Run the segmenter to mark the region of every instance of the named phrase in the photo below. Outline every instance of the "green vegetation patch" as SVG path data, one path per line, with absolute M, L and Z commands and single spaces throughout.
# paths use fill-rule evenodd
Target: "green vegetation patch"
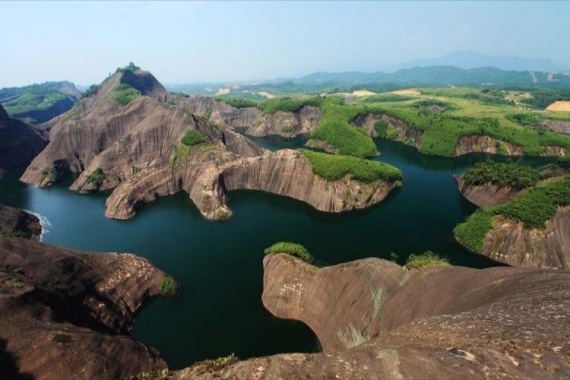
M 430 251 L 426 251 L 421 254 L 411 254 L 408 258 L 407 262 L 405 266 L 409 269 L 418 269 L 428 267 L 445 265 L 448 266 L 449 262 L 446 258 L 440 257 L 437 253 Z
M 290 242 L 278 242 L 269 247 L 265 249 L 264 254 L 276 254 L 285 253 L 299 258 L 305 262 L 310 264 L 314 261 L 308 250 L 304 247 L 302 245 Z
M 190 147 L 196 145 L 204 143 L 207 141 L 206 139 L 198 130 L 194 129 L 189 129 L 182 138 L 181 142 L 185 145 Z
M 328 101 L 321 104 L 321 109 L 323 112 L 323 117 L 317 129 L 312 133 L 311 138 L 323 141 L 338 149 L 338 154 L 353 156 L 363 158 L 375 156 L 378 153 L 376 145 L 372 139 L 360 130 L 351 125 L 351 122 L 361 113 L 359 108 L 347 105 L 337 104 L 333 101 Z
M 488 183 L 492 183 L 501 186 L 508 186 L 519 189 L 535 186 L 541 178 L 540 174 L 528 166 L 512 162 L 502 163 L 488 160 L 490 161 L 480 162 L 468 169 L 464 174 L 464 180 L 469 185 L 482 185 Z
M 97 187 L 101 185 L 106 178 L 106 175 L 101 168 L 97 168 L 90 174 L 88 176 L 86 180 L 88 183 L 92 183 Z
M 260 102 L 252 99 L 249 99 L 241 97 L 216 97 L 215 100 L 221 102 L 225 103 L 235 108 L 242 108 L 255 107 L 260 108 Z
M 112 99 L 120 106 L 125 106 L 135 99 L 141 96 L 141 92 L 136 89 L 130 85 L 126 83 L 120 83 L 117 87 L 113 89 L 112 95 Z
M 257 106 L 262 110 L 264 114 L 273 114 L 279 111 L 286 112 L 295 112 L 299 110 L 305 106 L 320 106 L 324 98 L 319 97 L 303 98 L 298 98 L 282 97 L 267 100 Z
M 378 180 L 382 180 L 390 182 L 401 182 L 403 179 L 402 172 L 398 169 L 390 165 L 377 161 L 369 160 L 355 157 L 338 155 L 333 155 L 301 149 L 300 152 L 304 154 L 311 164 L 313 172 L 326 180 L 332 181 L 340 179 L 348 175 L 352 179 L 366 183 L 370 183 Z
M 216 359 L 209 359 L 202 361 L 196 363 L 191 366 L 194 368 L 201 367 L 204 371 L 197 374 L 202 374 L 210 372 L 216 372 L 220 371 L 230 365 L 235 363 L 240 359 L 236 355 L 232 353 L 231 355 L 225 357 L 221 357 Z
M 485 235 L 492 229 L 492 216 L 500 215 L 508 219 L 522 222 L 529 229 L 544 229 L 547 221 L 553 218 L 559 207 L 570 205 L 570 175 L 566 175 L 563 179 L 531 188 L 517 196 L 509 202 L 498 206 L 478 210 L 464 222 L 455 227 L 454 234 L 458 242 L 470 250 L 478 253 L 482 252 Z
M 160 293 L 161 295 L 166 297 L 170 297 L 175 295 L 178 287 L 178 285 L 172 277 L 168 276 L 167 277 L 163 279 L 160 285 Z

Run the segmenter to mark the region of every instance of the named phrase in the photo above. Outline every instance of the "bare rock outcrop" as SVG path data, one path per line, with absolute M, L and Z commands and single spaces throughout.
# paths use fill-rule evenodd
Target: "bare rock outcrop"
M 570 121 L 558 120 L 554 120 L 544 119 L 546 120 L 541 120 L 540 125 L 542 127 L 555 132 L 567 134 L 570 134 Z
M 499 154 L 503 153 L 510 156 L 522 156 L 524 153 L 522 148 L 506 142 L 498 140 L 488 136 L 480 135 L 467 135 L 469 136 L 464 136 L 458 139 L 455 151 L 455 155 L 459 155 L 476 152 L 482 153 Z M 503 152 L 500 152 L 502 148 Z
M 212 160 L 204 161 L 196 156 L 173 174 L 166 168 L 150 170 L 140 174 L 127 183 L 122 184 L 108 197 L 106 216 L 114 218 L 123 219 L 132 217 L 138 205 L 154 200 L 157 196 L 175 193 L 184 189 L 203 215 L 210 219 L 224 219 L 232 214 L 227 202 L 226 192 L 234 190 L 259 190 L 289 197 L 302 201 L 321 211 L 330 212 L 339 212 L 369 207 L 383 200 L 394 187 L 394 183 L 379 181 L 368 184 L 345 178 L 335 181 L 327 181 L 313 173 L 310 163 L 301 153 L 293 150 L 281 150 L 274 153 L 267 152 L 260 156 L 224 159 L 223 150 L 217 153 L 220 158 L 216 158 L 216 152 L 210 152 Z M 201 162 L 197 166 L 194 162 Z
M 159 356 L 157 351 L 131 339 L 126 335 L 131 328 L 135 314 L 147 296 L 160 293 L 160 285 L 166 275 L 144 259 L 128 254 L 105 254 L 83 253 L 51 246 L 30 240 L 18 238 L 0 238 L 0 308 L 2 315 L 0 322 L 0 343 L 1 357 L 10 359 L 0 365 L 0 375 L 14 377 L 73 379 L 107 379 L 128 378 L 142 372 L 152 372 L 165 369 L 167 365 Z
M 570 207 L 561 207 L 543 229 L 527 229 L 522 222 L 509 220 L 501 216 L 494 216 L 493 221 L 493 228 L 485 236 L 482 254 L 496 261 L 513 266 L 543 268 L 570 269 Z
M 291 128 L 300 133 L 310 132 L 320 119 L 320 109 L 307 106 L 294 113 L 263 115 L 256 109 L 239 109 L 204 98 L 187 98 L 170 94 L 163 103 L 163 89 L 150 74 L 140 71 L 114 74 L 100 85 L 94 96 L 81 100 L 73 110 L 55 120 L 51 126 L 49 145 L 29 166 L 21 179 L 25 182 L 39 186 L 49 186 L 61 176 L 71 172 L 80 174 L 69 189 L 80 192 L 103 190 L 114 190 L 107 201 L 106 216 L 114 218 L 125 219 L 133 216 L 138 206 L 153 201 L 157 197 L 185 191 L 205 217 L 211 219 L 224 219 L 232 214 L 226 202 L 226 191 L 244 189 L 267 191 L 301 200 L 322 211 L 336 212 L 366 207 L 381 201 L 395 184 L 378 181 L 372 184 L 361 184 L 347 178 L 332 182 L 328 182 L 315 175 L 305 157 L 293 151 L 270 153 L 231 129 L 254 120 L 249 126 L 269 133 L 285 119 L 291 119 Z M 114 90 L 122 83 L 128 83 L 144 94 L 122 107 L 110 100 Z M 203 141 L 191 146 L 184 145 L 181 140 L 189 130 L 195 130 L 203 137 Z M 207 121 L 205 117 L 196 116 L 194 113 L 207 112 L 216 122 Z
M 500 186 L 492 183 L 488 183 L 481 185 L 470 185 L 466 184 L 462 175 L 455 175 L 454 177 L 458 183 L 459 190 L 464 197 L 472 203 L 482 208 L 502 204 L 507 202 L 523 190 L 519 189 L 507 186 Z
M 318 354 L 285 354 L 247 360 L 216 369 L 199 364 L 173 374 L 173 379 L 228 379 L 293 378 L 408 379 L 432 377 L 477 379 L 524 378 L 561 378 L 570 376 L 569 347 L 566 337 L 570 331 L 568 308 L 570 304 L 570 272 L 502 267 L 482 270 L 445 266 L 410 271 L 379 259 L 370 259 L 318 269 L 286 255 L 269 255 L 264 260 L 264 303 L 271 312 L 281 317 L 302 320 L 314 329 L 325 351 Z
M 305 106 L 294 112 L 287 112 L 279 111 L 272 114 L 265 114 L 260 110 L 253 107 L 237 108 L 210 98 L 198 97 L 192 97 L 184 99 L 180 99 L 179 103 L 197 115 L 204 117 L 207 116 L 209 121 L 228 129 L 236 129 L 243 130 L 246 135 L 260 137 L 274 135 L 278 135 L 284 137 L 296 137 L 302 135 L 309 135 L 318 125 L 322 117 L 322 113 L 318 107 L 310 106 Z
M 0 170 L 9 170 L 27 165 L 43 150 L 47 143 L 43 136 L 34 128 L 16 119 L 11 119 L 0 104 Z
M 419 130 L 411 128 L 403 121 L 397 118 L 384 114 L 369 114 L 364 116 L 362 115 L 357 117 L 354 121 L 354 125 L 362 129 L 371 137 L 379 137 L 374 127 L 376 122 L 381 120 L 387 123 L 389 127 L 394 129 L 397 134 L 392 139 L 400 142 L 404 142 L 416 148 L 420 147 L 423 137 L 423 132 Z
M 39 240 L 42 233 L 42 227 L 38 217 L 22 210 L 0 204 L 0 236 L 14 236 L 23 237 L 28 239 Z

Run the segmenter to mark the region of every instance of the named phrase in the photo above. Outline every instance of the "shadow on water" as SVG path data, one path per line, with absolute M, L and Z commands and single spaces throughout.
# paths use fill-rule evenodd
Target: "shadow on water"
M 337 214 L 326 214 L 298 201 L 265 193 L 246 191 L 230 192 L 229 203 L 234 213 L 230 219 L 222 223 L 205 221 L 185 193 L 159 199 L 141 208 L 135 218 L 125 221 L 105 219 L 105 194 L 79 195 L 68 190 L 71 179 L 48 189 L 41 190 L 18 182 L 20 173 L 10 172 L 0 182 L 0 202 L 46 215 L 51 223 L 45 242 L 76 249 L 92 251 L 131 252 L 148 258 L 175 278 L 182 286 L 180 294 L 173 299 L 156 299 L 146 305 L 137 318 L 132 334 L 134 338 L 159 349 L 171 368 L 180 368 L 199 360 L 235 354 L 241 358 L 287 352 L 310 352 L 318 350 L 318 341 L 309 328 L 301 323 L 276 319 L 264 308 L 261 301 L 263 282 L 263 250 L 277 241 L 293 241 L 305 245 L 320 264 L 330 265 L 368 257 L 390 258 L 391 251 L 397 253 L 402 264 L 410 254 L 431 250 L 446 255 L 453 264 L 480 268 L 495 265 L 488 260 L 468 253 L 455 243 L 452 234 L 453 227 L 477 209 L 461 197 L 452 175 L 461 172 L 477 161 L 488 159 L 486 155 L 471 155 L 455 159 L 426 156 L 407 146 L 385 140 L 377 140 L 382 155 L 377 158 L 400 168 L 404 175 L 404 185 L 380 204 L 369 209 Z M 264 145 L 273 149 L 282 148 L 281 142 L 273 140 Z M 525 160 L 537 166 L 546 160 Z

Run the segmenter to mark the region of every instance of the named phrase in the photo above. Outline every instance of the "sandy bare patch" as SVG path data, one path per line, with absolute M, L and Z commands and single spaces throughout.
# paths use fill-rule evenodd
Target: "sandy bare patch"
M 546 110 L 551 111 L 555 111 L 570 112 L 570 101 L 556 101 L 547 107 Z
M 215 95 L 218 96 L 228 94 L 230 93 L 230 88 L 219 88 Z
M 353 95 L 357 97 L 364 97 L 374 95 L 376 95 L 376 93 L 368 90 L 356 90 L 352 92 L 352 96 Z
M 391 92 L 393 94 L 408 96 L 420 96 L 421 94 L 421 92 L 419 90 L 415 89 L 402 89 L 404 90 L 399 90 Z
M 271 99 L 275 98 L 275 95 L 272 94 L 266 91 L 261 91 L 256 93 L 262 96 L 268 98 L 266 99 Z

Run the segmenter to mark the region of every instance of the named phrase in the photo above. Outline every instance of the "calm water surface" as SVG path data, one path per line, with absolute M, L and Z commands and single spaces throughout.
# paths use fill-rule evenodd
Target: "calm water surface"
M 47 218 L 50 224 L 43 240 L 47 243 L 83 250 L 98 251 L 131 252 L 146 257 L 173 276 L 182 286 L 180 294 L 172 299 L 159 299 L 149 302 L 140 313 L 132 332 L 133 337 L 158 349 L 171 368 L 180 368 L 199 360 L 235 354 L 241 358 L 285 352 L 318 350 L 318 343 L 313 333 L 303 324 L 274 318 L 261 304 L 263 249 L 277 241 L 295 241 L 307 246 L 320 265 L 329 265 L 372 256 L 389 258 L 392 251 L 398 254 L 400 263 L 404 262 L 409 254 L 432 250 L 447 256 L 453 264 L 475 267 L 494 265 L 483 258 L 471 255 L 454 243 L 452 236 L 453 227 L 475 210 L 474 206 L 462 199 L 452 175 L 487 157 L 481 154 L 454 159 L 425 156 L 404 145 L 383 140 L 377 142 L 382 155 L 378 159 L 399 167 L 405 176 L 404 186 L 379 205 L 367 210 L 332 215 L 319 212 L 298 201 L 259 192 L 230 192 L 230 205 L 235 215 L 223 224 L 204 220 L 185 194 L 172 195 L 142 207 L 136 217 L 127 221 L 108 220 L 104 216 L 106 194 L 81 195 L 68 191 L 69 181 L 49 189 L 37 189 L 18 182 L 19 172 L 8 173 L 0 182 L 0 202 L 33 211 Z M 274 149 L 282 144 L 281 140 L 262 140 L 266 148 Z M 525 159 L 527 163 L 538 166 L 546 161 Z

